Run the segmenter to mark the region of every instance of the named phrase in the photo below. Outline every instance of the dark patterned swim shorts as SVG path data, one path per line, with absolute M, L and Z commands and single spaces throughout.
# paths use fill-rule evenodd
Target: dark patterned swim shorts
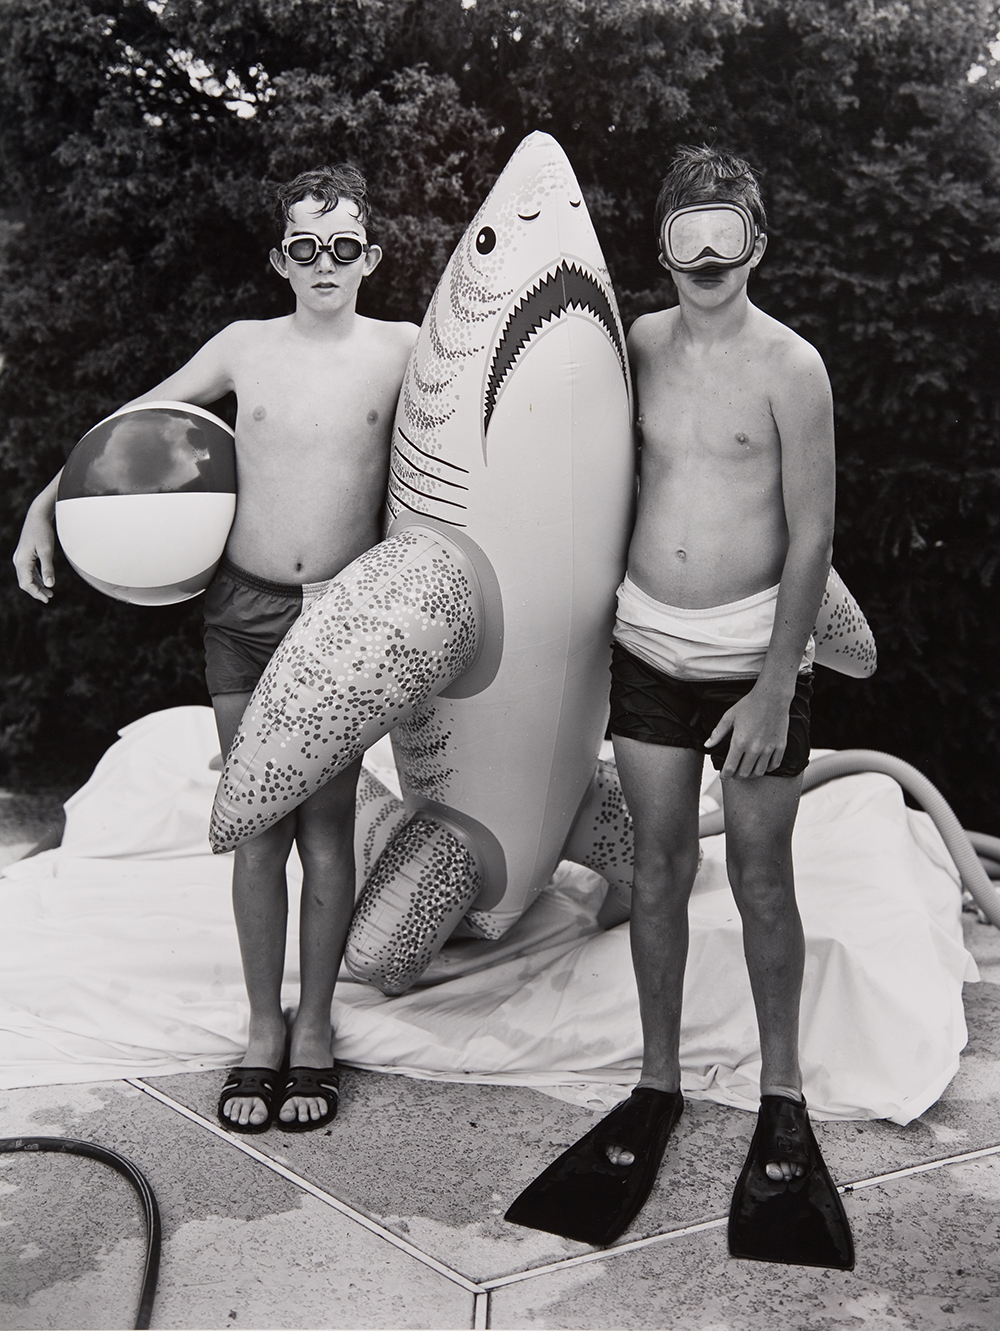
M 729 748 L 731 733 L 710 751 L 704 744 L 725 712 L 754 688 L 756 678 L 691 681 L 678 680 L 646 664 L 617 643 L 613 644 L 610 733 L 643 742 L 708 752 L 717 771 L 723 767 Z M 808 764 L 810 736 L 810 702 L 813 685 L 812 672 L 800 672 L 797 677 L 795 693 L 790 706 L 787 741 L 781 764 L 767 775 L 790 777 L 799 775 Z
M 303 609 L 303 586 L 274 583 L 247 572 L 224 557 L 216 575 L 206 592 L 204 603 L 206 679 L 210 695 L 252 692 L 275 650 Z

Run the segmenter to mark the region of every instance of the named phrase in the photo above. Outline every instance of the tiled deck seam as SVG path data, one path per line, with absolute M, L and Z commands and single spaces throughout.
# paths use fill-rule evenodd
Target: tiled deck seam
M 457 1284 L 466 1291 L 475 1295 L 484 1293 L 484 1286 L 471 1280 L 384 1227 L 254 1147 L 138 1078 L 124 1078 L 125 1082 L 182 1115 L 322 1202 L 391 1244 L 399 1250 Z
M 128 1084 L 145 1093 L 212 1133 L 405 1253 L 449 1279 L 474 1296 L 473 1331 L 486 1330 L 489 1317 L 489 1297 L 492 1291 L 551 1273 L 619 1256 L 693 1234 L 726 1226 L 728 1216 L 724 1215 L 626 1243 L 578 1255 L 506 1275 L 476 1282 L 449 1267 L 276 1161 L 140 1079 L 126 1078 Z M 840 1185 L 838 1191 L 846 1194 L 949 1166 L 1000 1154 L 999 1143 L 993 1145 L 888 1172 Z

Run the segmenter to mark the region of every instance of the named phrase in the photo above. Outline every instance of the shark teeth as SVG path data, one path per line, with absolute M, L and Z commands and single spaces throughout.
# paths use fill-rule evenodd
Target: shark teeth
M 486 385 L 483 408 L 483 431 L 485 437 L 502 387 L 524 350 L 547 322 L 567 314 L 572 309 L 591 314 L 605 330 L 616 350 L 623 372 L 627 376 L 626 361 L 620 325 L 610 298 L 595 276 L 579 263 L 562 260 L 556 268 L 538 280 L 518 301 L 509 314 L 494 353 Z

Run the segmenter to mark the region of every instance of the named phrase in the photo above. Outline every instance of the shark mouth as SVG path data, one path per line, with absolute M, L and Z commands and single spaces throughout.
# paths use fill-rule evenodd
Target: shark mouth
M 554 271 L 540 278 L 510 311 L 494 354 L 486 384 L 483 412 L 483 429 L 485 438 L 500 392 L 506 379 L 527 347 L 546 322 L 561 317 L 573 309 L 591 314 L 605 330 L 617 353 L 623 372 L 627 377 L 625 354 L 619 324 L 608 295 L 593 275 L 579 263 L 562 260 Z

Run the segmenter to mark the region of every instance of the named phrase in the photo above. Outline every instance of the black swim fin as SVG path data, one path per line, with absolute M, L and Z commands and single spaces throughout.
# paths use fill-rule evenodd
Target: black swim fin
M 749 1153 L 733 1194 L 728 1227 L 729 1249 L 732 1256 L 762 1261 L 850 1270 L 854 1268 L 854 1249 L 850 1227 L 839 1193 L 826 1168 L 810 1124 L 805 1105 L 782 1096 L 764 1095 Z M 787 1161 L 804 1165 L 805 1174 L 786 1182 L 769 1179 L 765 1167 L 769 1161 Z
M 505 1220 L 600 1247 L 614 1242 L 634 1220 L 653 1188 L 667 1141 L 683 1110 L 682 1094 L 641 1087 L 565 1152 L 522 1192 L 505 1214 Z M 631 1152 L 635 1158 L 631 1165 L 612 1164 L 605 1151 L 613 1144 Z

